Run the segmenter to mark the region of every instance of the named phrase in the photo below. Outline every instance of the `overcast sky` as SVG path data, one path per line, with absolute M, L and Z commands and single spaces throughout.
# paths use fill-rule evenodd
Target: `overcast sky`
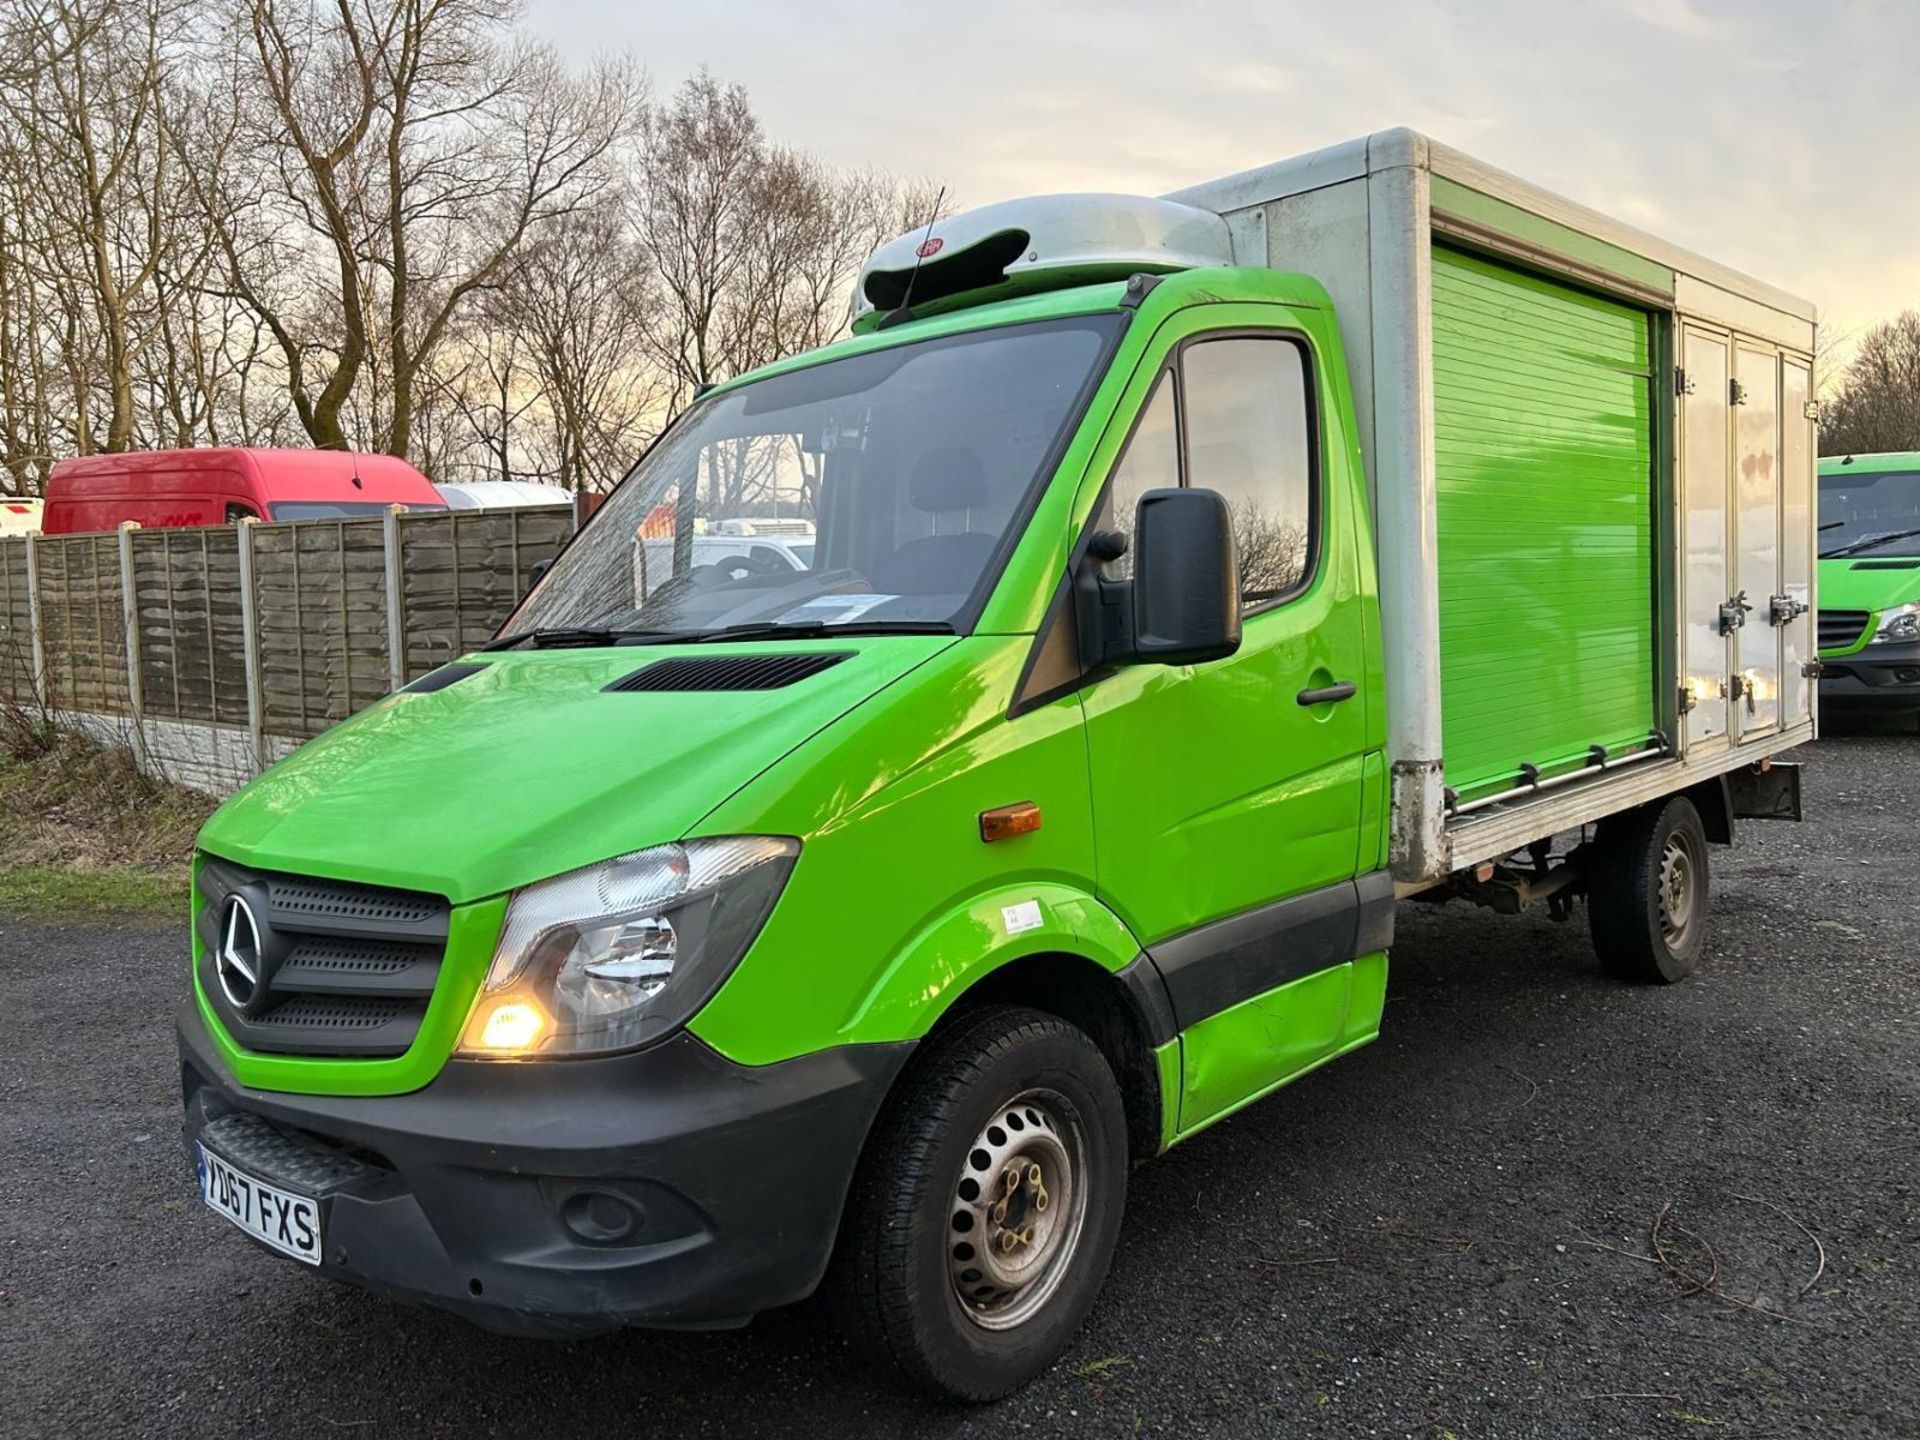
M 946 0 L 925 4 L 852 0 L 632 0 L 617 7 L 592 0 L 529 0 L 528 25 L 576 59 L 607 51 L 632 53 L 664 93 L 701 64 L 747 87 L 772 137 L 846 166 L 873 166 L 947 182 L 961 208 L 1026 193 L 1069 190 L 1163 191 L 1397 124 L 1408 124 L 1532 180 L 1817 301 L 1830 328 L 1848 332 L 1920 303 L 1920 10 L 1917 0 L 1339 0 L 1195 0 L 1150 5 L 1129 0 Z

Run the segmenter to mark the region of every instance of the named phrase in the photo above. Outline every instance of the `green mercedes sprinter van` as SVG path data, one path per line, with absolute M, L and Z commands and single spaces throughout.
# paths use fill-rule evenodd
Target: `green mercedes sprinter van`
M 1833 713 L 1860 712 L 1920 716 L 1920 451 L 1826 457 L 1819 464 L 1820 700 Z
M 1601 962 L 1630 982 L 1681 980 L 1708 947 L 1710 843 L 1731 843 L 1736 815 L 1796 812 L 1795 770 L 1773 757 L 1814 733 L 1802 655 L 1811 626 L 1810 308 L 1399 131 L 1178 198 L 1042 197 L 966 213 L 881 248 L 862 272 L 853 338 L 743 376 L 699 398 L 636 465 L 488 644 L 385 698 L 255 778 L 206 823 L 196 858 L 192 980 L 178 1020 L 187 1139 L 203 1200 L 260 1244 L 320 1273 L 528 1335 L 735 1324 L 828 1287 L 864 1357 L 935 1392 L 981 1401 L 1052 1364 L 1094 1304 L 1120 1229 L 1130 1167 L 1377 1036 L 1397 899 L 1416 892 L 1566 920 L 1584 899 Z M 807 563 L 701 546 L 720 527 L 805 521 Z M 1764 513 L 1782 548 L 1727 551 L 1734 509 Z M 1736 491 L 1749 451 L 1779 457 L 1770 490 Z M 1292 234 L 1323 280 L 1282 266 Z M 1728 366 L 1749 395 L 1734 423 Z M 1662 363 L 1685 342 L 1690 381 Z

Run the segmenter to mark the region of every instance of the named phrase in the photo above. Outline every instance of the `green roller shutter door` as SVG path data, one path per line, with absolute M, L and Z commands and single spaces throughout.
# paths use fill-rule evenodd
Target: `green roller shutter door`
M 1649 316 L 1641 311 L 1469 255 L 1436 246 L 1432 260 L 1438 545 L 1445 783 L 1464 800 L 1514 786 L 1528 764 L 1546 775 L 1582 766 L 1596 744 L 1614 752 L 1643 746 L 1655 722 L 1652 532 L 1652 372 Z

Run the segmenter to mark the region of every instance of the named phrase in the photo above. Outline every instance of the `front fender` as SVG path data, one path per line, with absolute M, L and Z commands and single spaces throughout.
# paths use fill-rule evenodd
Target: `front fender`
M 1119 971 L 1139 956 L 1141 947 L 1121 920 L 1094 896 L 1067 884 L 1041 881 L 1011 881 L 983 891 L 950 908 L 905 941 L 843 1024 L 845 1036 L 863 1041 L 916 1039 L 926 1034 L 954 1002 L 981 979 L 1009 963 L 1038 954 L 1070 954 L 1093 961 L 1111 973 Z

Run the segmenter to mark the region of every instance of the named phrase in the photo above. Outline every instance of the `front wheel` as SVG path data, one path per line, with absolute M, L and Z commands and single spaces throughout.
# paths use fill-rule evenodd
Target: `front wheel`
M 1704 942 L 1709 912 L 1709 875 L 1705 832 L 1693 802 L 1677 795 L 1665 801 L 1603 820 L 1590 856 L 1587 885 L 1592 939 L 1603 966 L 1617 978 L 1638 983 L 1675 983 L 1693 972 Z
M 1102 1285 L 1119 1231 L 1127 1177 L 1127 1130 L 1121 1093 L 1104 1055 L 1084 1033 L 1057 1017 L 1022 1007 L 994 1006 L 969 1014 L 932 1038 L 883 1116 L 855 1177 L 836 1261 L 835 1287 L 851 1339 L 867 1358 L 919 1389 L 967 1401 L 993 1400 L 1022 1385 L 1053 1363 L 1070 1343 Z

